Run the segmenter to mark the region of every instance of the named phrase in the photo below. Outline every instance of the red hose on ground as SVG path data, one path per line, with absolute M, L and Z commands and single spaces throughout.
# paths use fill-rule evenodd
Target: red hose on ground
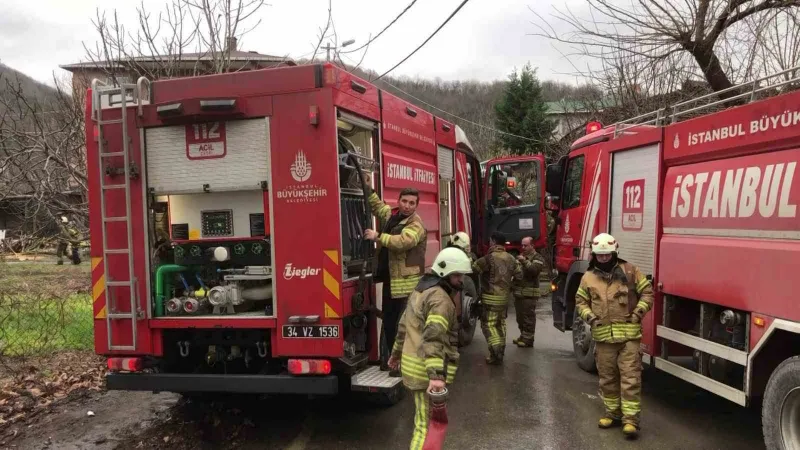
M 447 389 L 441 393 L 429 393 L 431 398 L 430 407 L 430 416 L 428 430 L 423 446 L 423 450 L 442 450 L 445 439 L 448 423 L 447 409 L 446 405 Z

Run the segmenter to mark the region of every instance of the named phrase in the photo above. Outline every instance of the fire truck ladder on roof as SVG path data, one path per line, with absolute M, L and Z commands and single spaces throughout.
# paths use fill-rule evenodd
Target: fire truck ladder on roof
M 681 102 L 668 107 L 634 117 L 615 123 L 614 138 L 618 137 L 626 130 L 644 125 L 661 126 L 666 124 L 669 117 L 669 123 L 681 122 L 682 118 L 692 114 L 696 115 L 705 112 L 713 112 L 732 106 L 737 106 L 744 101 L 748 103 L 765 98 L 783 94 L 800 87 L 800 66 L 791 68 L 725 89 Z M 730 94 L 729 98 L 720 98 L 724 94 Z M 739 100 L 737 104 L 726 106 L 726 105 Z M 757 94 L 762 94 L 761 98 Z
M 130 138 L 128 133 L 127 108 L 132 105 L 138 105 L 141 114 L 141 103 L 140 98 L 145 84 L 149 85 L 149 81 L 142 76 L 136 85 L 128 84 L 110 86 L 96 79 L 92 80 L 92 120 L 97 125 L 98 139 L 99 172 L 101 191 L 100 199 L 102 224 L 101 228 L 103 251 L 103 265 L 105 277 L 107 346 L 109 351 L 135 351 L 137 340 L 137 320 L 144 317 L 144 312 L 138 307 L 137 294 L 137 280 L 134 273 L 131 202 L 131 184 Z M 128 248 L 120 249 L 108 249 L 106 225 L 112 222 L 125 222 Z M 107 216 L 105 192 L 113 189 L 124 189 L 125 205 L 125 216 Z M 123 183 L 106 184 L 105 179 L 104 158 L 122 157 L 124 161 Z M 109 270 L 108 255 L 127 254 L 128 270 L 128 279 L 111 279 Z M 121 124 L 122 135 L 121 151 L 106 152 L 108 146 L 104 140 L 104 126 Z M 113 325 L 119 321 L 130 321 L 132 333 L 132 345 L 115 345 L 113 341 Z M 130 293 L 130 312 L 117 312 L 114 297 L 111 293 L 117 288 L 127 288 Z M 108 101 L 107 106 L 114 107 L 119 104 L 121 111 L 121 119 L 103 120 L 103 101 L 107 95 Z M 127 98 L 129 94 L 133 97 L 130 103 Z M 118 102 L 115 96 L 119 96 Z

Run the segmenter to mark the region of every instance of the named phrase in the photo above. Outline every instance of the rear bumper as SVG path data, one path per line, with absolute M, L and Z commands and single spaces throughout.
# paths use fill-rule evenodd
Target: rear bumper
M 141 374 L 135 373 L 110 373 L 106 376 L 107 390 L 186 392 L 260 393 L 267 394 L 304 394 L 327 395 L 337 394 L 339 382 L 335 375 L 321 376 L 261 375 L 216 375 L 148 373 Z

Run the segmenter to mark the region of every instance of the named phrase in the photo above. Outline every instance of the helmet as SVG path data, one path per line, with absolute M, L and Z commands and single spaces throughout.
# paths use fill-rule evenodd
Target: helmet
M 614 237 L 607 233 L 602 233 L 593 238 L 591 249 L 593 254 L 610 254 L 618 251 L 619 244 Z
M 451 238 L 451 244 L 467 252 L 470 250 L 470 239 L 467 233 L 463 232 L 456 232 Z
M 472 273 L 470 258 L 461 250 L 454 247 L 450 247 L 442 250 L 436 257 L 433 263 L 432 272 L 442 278 L 455 273 L 460 274 Z

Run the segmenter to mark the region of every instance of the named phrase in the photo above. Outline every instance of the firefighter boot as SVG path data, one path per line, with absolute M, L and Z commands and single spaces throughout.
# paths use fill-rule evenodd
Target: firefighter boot
M 614 427 L 621 425 L 621 419 L 609 417 L 610 416 L 603 416 L 598 422 L 598 427 L 602 429 L 606 429 Z
M 639 431 L 637 426 L 629 423 L 628 423 L 623 426 L 623 427 L 622 431 L 626 438 L 631 439 L 638 437 L 638 433 Z
M 494 348 L 490 347 L 489 350 L 490 355 L 485 358 L 487 364 L 490 365 L 501 365 L 502 363 L 502 356 L 498 355 Z

